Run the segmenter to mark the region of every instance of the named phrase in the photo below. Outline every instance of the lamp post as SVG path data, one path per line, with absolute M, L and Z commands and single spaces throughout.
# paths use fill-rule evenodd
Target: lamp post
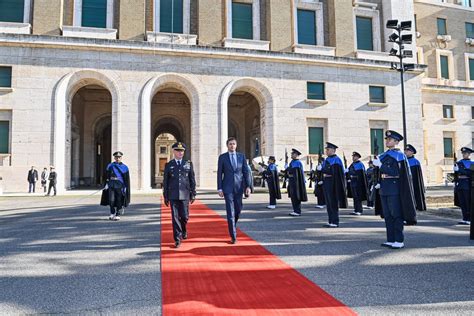
M 405 99 L 404 76 L 405 71 L 411 71 L 415 69 L 415 64 L 405 64 L 403 61 L 404 58 L 413 58 L 413 51 L 405 49 L 405 44 L 412 44 L 413 34 L 402 34 L 403 31 L 411 31 L 412 21 L 404 21 L 400 22 L 397 20 L 388 20 L 386 26 L 388 29 L 392 29 L 395 31 L 389 37 L 389 42 L 394 44 L 398 47 L 390 49 L 389 55 L 397 57 L 399 59 L 399 63 L 391 62 L 391 69 L 395 70 L 400 72 L 402 102 L 403 131 L 404 137 L 404 146 L 407 146 L 408 140 L 406 126 L 406 108 Z

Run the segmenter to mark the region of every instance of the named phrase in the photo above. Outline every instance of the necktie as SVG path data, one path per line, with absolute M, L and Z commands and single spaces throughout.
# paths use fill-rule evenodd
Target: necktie
M 232 158 L 232 164 L 234 169 L 238 168 L 237 167 L 237 164 L 235 154 L 234 152 L 231 156 Z
M 178 167 L 180 167 L 181 161 L 179 159 L 177 162 Z

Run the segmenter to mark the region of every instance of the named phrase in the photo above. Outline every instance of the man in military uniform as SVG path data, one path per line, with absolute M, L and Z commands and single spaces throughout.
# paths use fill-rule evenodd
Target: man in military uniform
M 467 147 L 462 147 L 461 150 L 463 158 L 455 163 L 454 167 L 455 177 L 455 205 L 461 208 L 462 212 L 462 220 L 457 224 L 464 225 L 470 225 L 471 200 L 471 186 L 472 172 L 471 168 L 472 162 L 470 156 L 473 152 L 473 150 Z
M 361 155 L 357 152 L 353 152 L 352 157 L 353 162 L 348 169 L 348 183 L 350 187 L 348 191 L 353 199 L 354 207 L 354 212 L 350 214 L 359 216 L 363 214 L 363 209 L 362 202 L 367 200 L 368 191 L 367 186 L 367 179 L 365 171 L 365 165 L 360 161 Z
M 383 217 L 385 218 L 387 241 L 381 245 L 393 249 L 399 249 L 404 248 L 404 236 L 403 232 L 404 226 L 404 221 L 409 225 L 416 225 L 416 215 L 412 181 L 406 155 L 396 147 L 404 137 L 395 131 L 388 130 L 385 134 L 385 145 L 389 149 L 373 161 L 374 165 L 380 168 L 380 183 L 376 184 L 376 188 L 380 190 Z
M 307 202 L 307 194 L 305 185 L 305 181 L 303 165 L 298 158 L 302 153 L 293 148 L 291 154 L 292 161 L 290 163 L 286 171 L 288 175 L 288 195 L 291 199 L 293 210 L 289 215 L 294 217 L 301 216 L 301 202 Z
M 343 164 L 340 158 L 336 154 L 337 146 L 327 141 L 325 149 L 327 158 L 324 161 L 322 165 L 318 165 L 317 170 L 322 172 L 323 178 L 318 184 L 323 185 L 323 188 L 328 216 L 328 224 L 325 224 L 324 227 L 331 228 L 335 228 L 339 227 L 339 208 L 347 208 L 346 183 Z
M 375 204 L 375 195 L 373 191 L 376 190 L 372 187 L 376 184 L 375 174 L 374 170 L 375 170 L 372 159 L 371 161 L 370 159 L 368 163 L 369 166 L 366 171 L 366 174 L 369 192 L 368 193 L 367 207 L 370 209 L 373 209 Z
M 426 209 L 425 188 L 423 179 L 423 175 L 421 165 L 415 155 L 417 151 L 415 147 L 409 144 L 407 144 L 405 148 L 404 152 L 407 157 L 412 177 L 415 201 L 416 205 L 416 209 L 419 211 L 425 211 Z
M 277 199 L 281 199 L 281 193 L 279 179 L 279 174 L 278 169 L 276 165 L 276 160 L 274 156 L 270 156 L 268 160 L 268 165 L 266 169 L 263 173 L 265 179 L 268 185 L 269 194 L 270 198 L 270 202 L 267 208 L 270 209 L 275 209 L 276 207 Z
M 168 162 L 165 166 L 163 184 L 163 195 L 165 205 L 171 207 L 172 216 L 173 234 L 176 249 L 180 247 L 181 241 L 187 239 L 188 235 L 186 227 L 189 217 L 189 204 L 194 202 L 196 195 L 196 187 L 195 176 L 192 164 L 190 160 L 184 160 L 183 158 L 186 147 L 183 142 L 178 142 L 172 145 L 174 159 Z
M 106 183 L 102 192 L 101 205 L 110 207 L 110 211 L 109 220 L 116 221 L 120 220 L 120 216 L 123 212 L 123 208 L 128 206 L 130 202 L 130 176 L 128 167 L 122 162 L 123 153 L 121 151 L 113 152 L 114 161 L 107 166 L 106 171 Z

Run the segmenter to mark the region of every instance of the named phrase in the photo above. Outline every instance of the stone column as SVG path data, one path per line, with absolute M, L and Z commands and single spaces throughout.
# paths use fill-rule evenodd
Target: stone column
M 354 28 L 353 7 L 352 0 L 328 0 L 328 11 L 327 15 L 329 20 L 329 46 L 336 48 L 336 56 L 354 56 Z
M 33 34 L 38 35 L 60 35 L 62 26 L 63 16 L 63 0 L 35 0 L 33 8 L 33 15 L 32 24 Z

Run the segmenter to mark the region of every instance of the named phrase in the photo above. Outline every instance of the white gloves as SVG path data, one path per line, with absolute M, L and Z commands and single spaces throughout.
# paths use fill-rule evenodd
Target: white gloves
M 322 170 L 322 166 L 323 165 L 319 164 L 316 169 L 318 170 L 316 171 L 321 171 Z
M 380 189 L 380 184 L 376 184 L 374 188 L 376 189 Z
M 457 164 L 455 164 L 453 168 L 454 172 L 460 171 L 459 170 L 459 168 Z
M 319 185 L 323 185 L 323 181 L 319 181 L 318 184 Z
M 347 169 L 346 167 L 344 170 L 344 173 L 348 173 L 349 171 L 348 167 Z
M 382 165 L 382 161 L 381 163 L 380 159 L 376 158 L 378 159 L 374 159 L 373 161 L 373 165 L 377 167 L 381 167 Z
M 108 188 L 108 184 L 106 184 L 104 188 L 104 190 L 107 190 Z
M 351 183 L 351 180 L 347 180 L 348 183 Z

